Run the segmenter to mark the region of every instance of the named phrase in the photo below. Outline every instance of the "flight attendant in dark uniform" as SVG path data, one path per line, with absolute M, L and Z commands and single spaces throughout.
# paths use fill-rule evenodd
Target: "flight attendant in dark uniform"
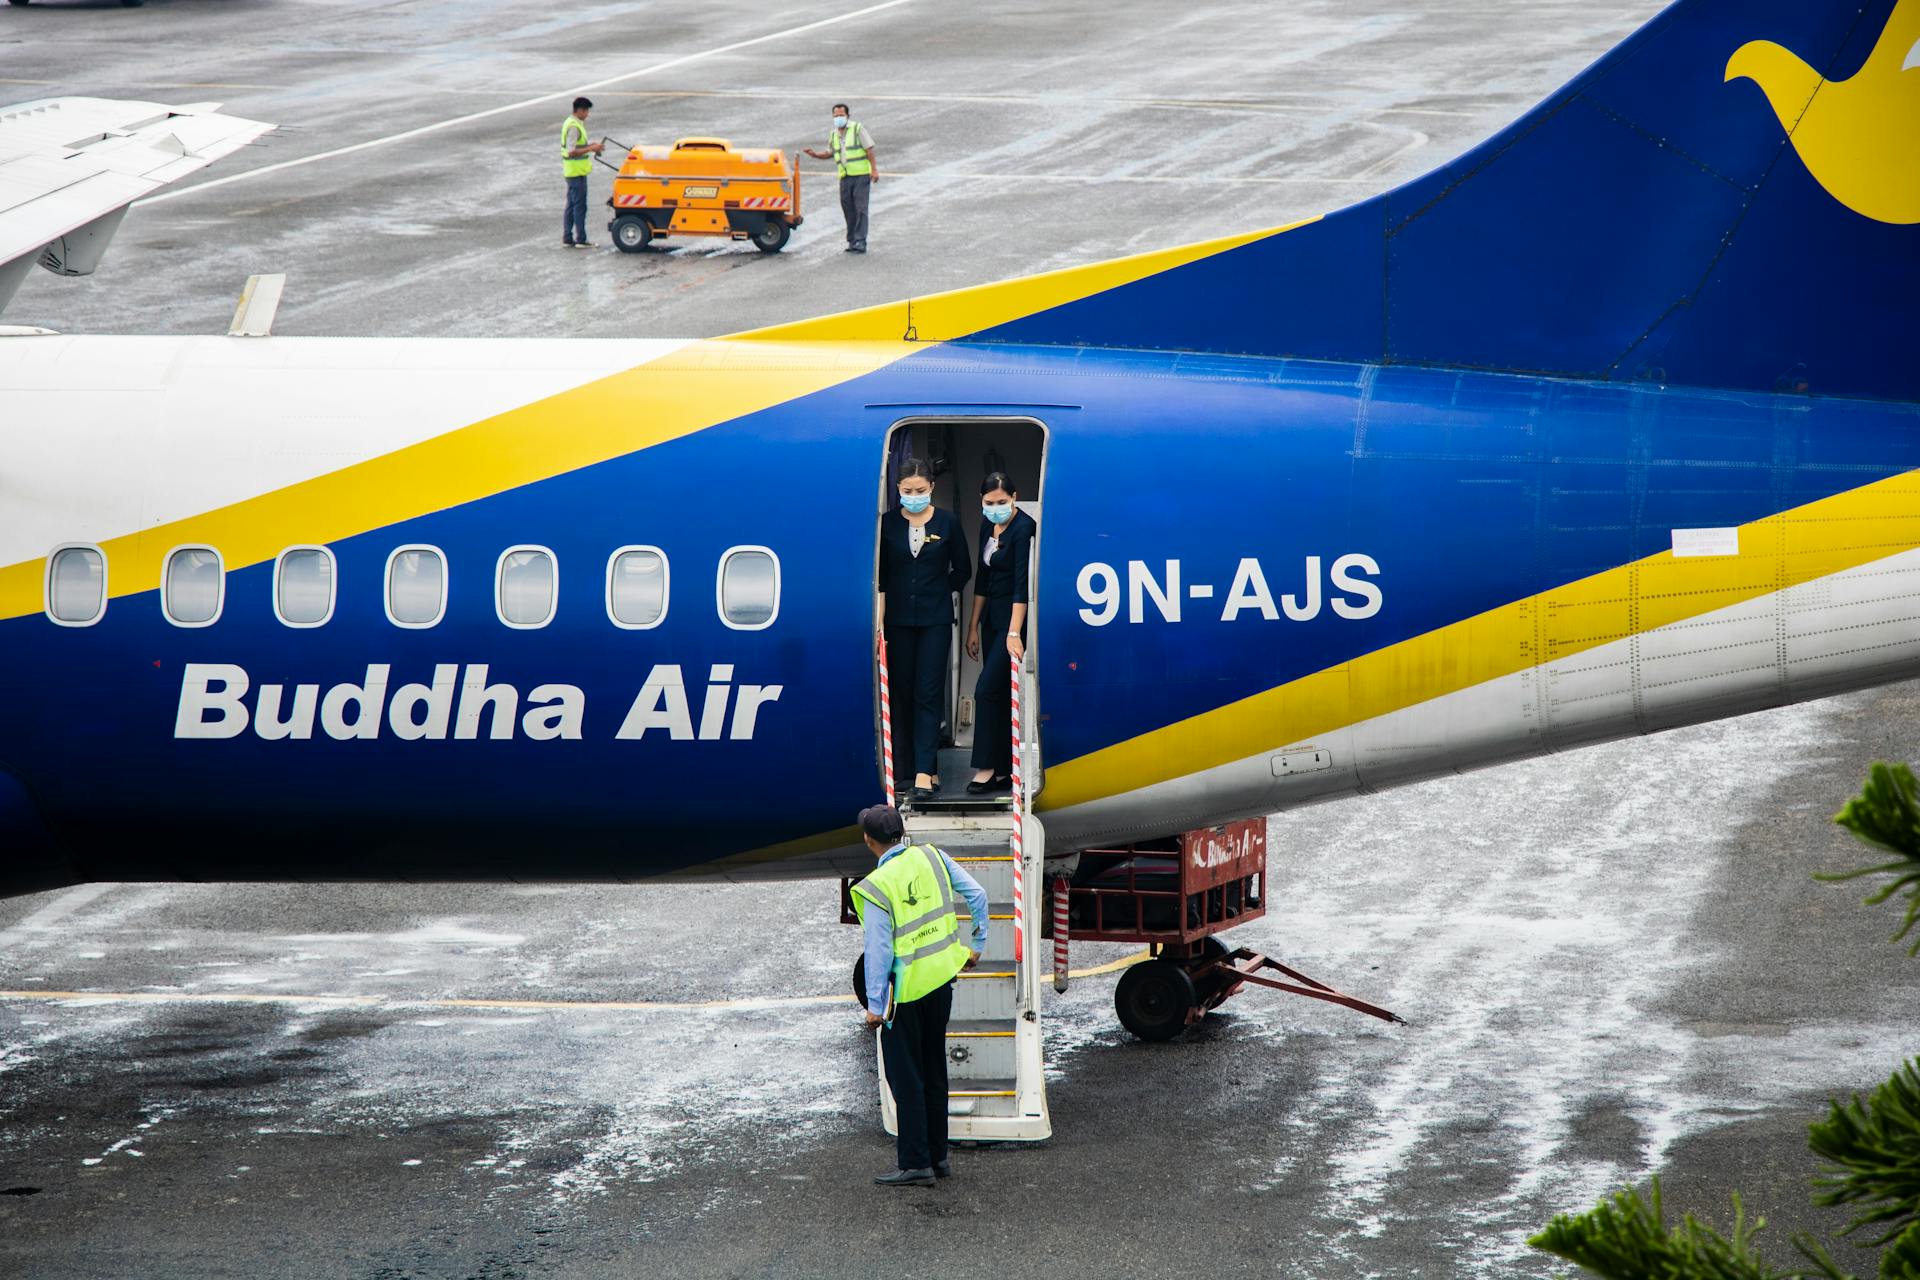
M 972 757 L 975 774 L 967 789 L 973 795 L 1011 790 L 1011 664 L 1024 659 L 1024 633 L 1029 601 L 1030 559 L 1037 522 L 1016 508 L 1017 490 L 1005 473 L 991 473 L 982 484 L 982 551 L 966 646 L 968 656 L 983 662 L 975 692 L 976 718 Z
M 878 575 L 881 632 L 885 640 L 890 679 L 895 770 L 912 773 L 912 798 L 929 799 L 939 784 L 937 776 L 945 682 L 951 650 L 955 592 L 964 590 L 972 577 L 972 566 L 960 522 L 953 514 L 933 506 L 932 468 L 917 458 L 907 458 L 900 467 L 898 485 L 900 505 L 882 516 Z

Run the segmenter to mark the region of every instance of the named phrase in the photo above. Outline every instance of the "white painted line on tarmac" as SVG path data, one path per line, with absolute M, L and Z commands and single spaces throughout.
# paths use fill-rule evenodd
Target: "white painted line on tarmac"
M 913 0 L 887 0 L 815 21 L 680 56 L 642 68 L 556 92 L 548 93 L 319 153 L 269 165 L 147 197 L 136 204 L 150 204 L 189 195 L 284 170 L 370 150 L 534 106 L 559 101 L 570 101 L 573 97 L 711 57 L 826 28 L 909 3 Z
M 113 87 L 140 91 L 158 90 L 207 89 L 264 91 L 277 89 L 283 86 L 267 84 L 212 82 L 139 82 L 115 81 Z M 47 86 L 56 86 L 66 82 L 61 81 L 6 77 L 0 77 L 0 84 Z
M 95 883 L 77 887 L 61 895 L 0 933 L 0 954 L 23 940 L 26 934 L 43 931 L 70 914 L 115 888 L 114 883 Z
M 1111 106 L 1156 109 L 1325 115 L 1332 104 L 1317 99 L 1286 102 L 1267 100 L 1145 98 L 1057 94 L 1042 95 L 959 93 L 886 94 L 860 92 L 858 102 L 972 105 L 1031 105 L 1057 109 L 1064 106 Z M 828 101 L 836 91 L 815 89 L 750 89 L 728 90 L 664 89 L 606 91 L 609 97 L 661 99 L 696 98 L 746 99 L 785 101 Z M 1413 114 L 1474 119 L 1483 114 L 1469 111 L 1411 107 L 1379 107 L 1372 114 Z M 421 90 L 423 94 L 494 97 L 529 92 L 523 89 L 454 88 Z
M 1144 175 L 1054 174 L 1010 172 L 981 172 L 933 170 L 910 172 L 882 171 L 882 182 L 913 179 L 986 181 L 1009 184 L 1024 182 L 1044 182 L 1094 184 L 1174 184 L 1188 186 L 1306 185 L 1331 185 L 1363 184 L 1371 181 L 1367 178 L 1318 176 Z M 837 176 L 831 171 L 802 170 L 802 177 L 822 181 L 835 181 Z
M 853 993 L 787 997 L 758 997 L 686 1002 L 415 998 L 370 995 L 160 991 L 140 992 L 0 990 L 0 1000 L 79 1004 L 178 1003 L 256 1005 L 293 1004 L 382 1009 L 478 1009 L 499 1011 L 702 1012 L 720 1010 L 749 1011 L 783 1007 L 856 1003 Z M 1149 957 L 1144 950 L 1108 963 L 1070 972 L 1070 978 L 1087 978 L 1117 972 Z

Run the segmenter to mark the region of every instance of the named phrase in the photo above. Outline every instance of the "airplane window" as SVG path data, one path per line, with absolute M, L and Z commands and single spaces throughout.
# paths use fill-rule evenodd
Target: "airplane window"
M 283 624 L 296 627 L 318 626 L 330 619 L 334 603 L 334 557 L 328 549 L 321 547 L 298 547 L 283 551 L 276 564 L 274 601 L 277 615 Z
M 777 616 L 780 590 L 779 565 L 774 553 L 766 547 L 736 547 L 727 552 L 721 562 L 717 591 L 722 621 L 731 628 L 739 630 L 760 630 L 771 626 Z
M 539 628 L 550 622 L 556 612 L 557 576 L 555 561 L 550 551 L 533 547 L 514 547 L 502 554 L 498 566 L 496 599 L 497 611 L 501 621 L 514 628 Z
M 218 552 L 208 547 L 182 547 L 171 552 L 164 568 L 162 596 L 163 611 L 169 622 L 177 626 L 196 627 L 209 625 L 217 619 L 221 610 L 224 582 L 221 559 Z
M 609 615 L 616 625 L 630 629 L 646 629 L 659 625 L 668 610 L 669 568 L 664 554 L 657 548 L 636 546 L 621 549 L 615 553 L 609 565 L 608 602 Z
M 47 587 L 47 612 L 54 621 L 69 625 L 91 625 L 104 615 L 106 601 L 106 568 L 103 553 L 94 547 L 73 546 L 57 549 L 50 558 Z
M 441 552 L 435 548 L 422 546 L 407 546 L 395 550 L 389 558 L 386 589 L 388 614 L 391 621 L 402 627 L 425 628 L 437 624 L 444 614 L 447 596 L 446 570 Z

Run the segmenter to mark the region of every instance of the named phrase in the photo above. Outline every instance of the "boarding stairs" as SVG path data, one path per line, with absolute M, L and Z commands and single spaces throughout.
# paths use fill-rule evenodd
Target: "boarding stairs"
M 1014 782 L 1011 795 L 971 797 L 954 781 L 961 771 L 952 769 L 948 782 L 955 792 L 908 804 L 901 809 L 909 842 L 941 848 L 980 883 L 989 899 L 989 938 L 978 964 L 957 976 L 947 1039 L 950 1141 L 1037 1141 L 1051 1136 L 1042 1058 L 1040 1003 L 1041 949 L 1039 919 L 1024 906 L 1041 884 L 1044 833 L 1030 809 L 1039 760 L 1032 734 L 1022 734 L 1022 709 L 1035 706 L 1033 676 L 1021 663 L 1013 671 Z M 880 1097 L 886 1132 L 897 1133 L 895 1109 L 876 1035 Z M 882 654 L 883 734 L 890 722 Z M 891 746 L 887 746 L 886 775 L 891 780 Z M 963 907 L 962 930 L 971 935 Z

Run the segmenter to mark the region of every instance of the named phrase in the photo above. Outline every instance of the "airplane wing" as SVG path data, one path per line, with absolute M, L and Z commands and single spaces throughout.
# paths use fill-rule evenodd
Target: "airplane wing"
M 94 270 L 131 203 L 227 155 L 273 128 L 270 124 L 220 114 L 217 102 L 174 106 L 145 101 L 70 97 L 32 101 L 0 109 L 0 310 L 5 308 L 33 262 L 60 276 L 88 275 Z

